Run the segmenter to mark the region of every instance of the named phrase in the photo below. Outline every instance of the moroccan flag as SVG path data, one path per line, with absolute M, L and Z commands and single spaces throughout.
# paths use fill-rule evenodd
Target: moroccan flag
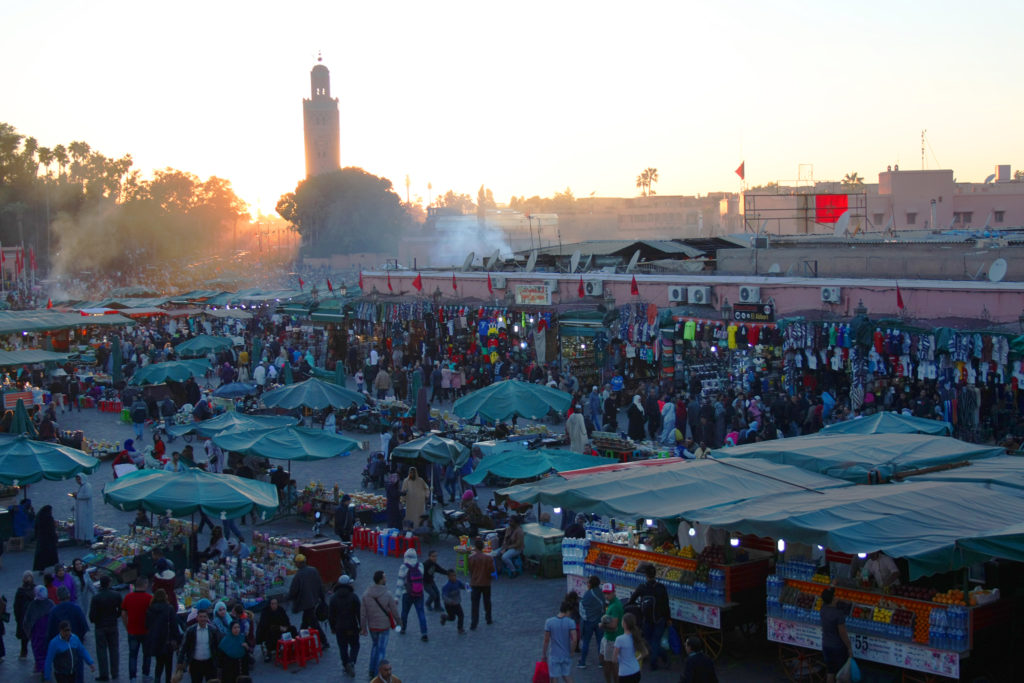
M 329 292 L 333 293 L 333 287 L 331 282 L 328 277 L 326 282 Z
M 896 288 L 896 293 L 897 305 L 900 310 L 903 310 L 905 307 L 900 288 L 898 282 Z
M 491 279 L 489 272 L 487 274 L 487 288 L 489 293 L 493 293 L 493 287 Z
M 585 290 L 584 281 L 581 275 L 578 288 L 578 296 L 582 299 L 585 295 Z
M 835 224 L 843 213 L 847 212 L 848 206 L 848 195 L 844 194 L 823 194 L 815 196 L 816 222 L 828 224 Z
M 387 271 L 387 285 L 389 292 L 393 292 L 393 289 L 390 276 L 390 271 Z
M 304 288 L 304 281 L 301 277 L 298 277 L 298 282 L 300 286 L 300 290 L 301 292 Z
M 745 180 L 745 161 L 744 160 L 734 172 L 742 179 L 740 180 Z
M 412 286 L 418 291 L 422 291 L 423 287 L 422 279 L 421 274 L 418 273 L 416 277 L 412 282 Z
M 362 273 L 360 270 L 358 284 L 360 289 L 362 290 L 363 288 L 363 278 Z
M 47 309 L 51 309 L 53 307 L 52 300 L 53 299 L 48 299 L 47 305 L 46 307 Z
M 631 295 L 635 296 L 639 296 L 639 289 L 637 281 L 634 274 L 632 278 L 630 291 Z
M 457 282 L 455 273 L 453 271 L 452 280 L 452 286 L 454 291 L 457 291 Z

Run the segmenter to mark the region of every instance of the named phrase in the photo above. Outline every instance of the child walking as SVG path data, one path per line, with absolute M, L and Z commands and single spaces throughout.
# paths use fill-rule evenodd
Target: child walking
M 447 573 L 448 581 L 442 588 L 441 593 L 446 613 L 440 617 L 442 626 L 448 621 L 457 621 L 458 634 L 465 634 L 464 623 L 464 613 L 461 603 L 461 591 L 469 590 L 468 586 L 457 578 L 455 569 L 449 569 Z

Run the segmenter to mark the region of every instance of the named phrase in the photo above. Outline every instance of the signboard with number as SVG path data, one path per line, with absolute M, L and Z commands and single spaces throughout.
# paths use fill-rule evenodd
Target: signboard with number
M 774 321 L 774 305 L 770 303 L 738 303 L 733 305 L 733 320 L 740 322 L 769 323 Z
M 874 635 L 849 633 L 854 658 L 886 664 L 906 669 L 939 675 L 955 679 L 959 677 L 960 653 L 936 649 L 922 644 L 884 639 Z M 768 639 L 775 642 L 815 650 L 821 650 L 821 626 L 767 617 Z
M 517 304 L 524 305 L 546 306 L 551 304 L 551 292 L 547 285 L 543 284 L 517 284 L 515 287 L 515 300 Z

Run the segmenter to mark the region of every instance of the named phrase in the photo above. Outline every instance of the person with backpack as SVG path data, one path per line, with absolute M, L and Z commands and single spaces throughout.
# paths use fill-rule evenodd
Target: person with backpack
M 360 647 L 359 638 L 361 627 L 360 617 L 362 608 L 359 597 L 355 595 L 352 579 L 346 573 L 338 579 L 336 587 L 329 602 L 328 611 L 328 623 L 336 637 L 343 668 L 350 677 L 355 677 L 355 667 Z
M 590 641 L 592 637 L 597 643 L 599 651 L 602 633 L 599 627 L 601 619 L 605 611 L 605 603 L 600 580 L 598 576 L 591 576 L 588 580 L 588 589 L 580 601 L 580 611 L 582 623 L 581 631 L 580 656 L 577 668 L 586 669 L 586 660 L 589 649 Z
M 642 566 L 641 570 L 648 579 L 632 593 L 627 605 L 635 606 L 638 610 L 626 610 L 640 613 L 638 621 L 650 652 L 651 671 L 656 671 L 661 650 L 660 642 L 668 625 L 670 617 L 670 609 L 667 588 L 656 580 L 656 569 L 653 564 L 647 563 Z
M 145 403 L 139 395 L 131 405 L 130 412 L 130 416 L 135 435 L 137 440 L 142 440 L 144 433 L 144 426 L 145 422 L 148 417 L 148 409 Z
M 398 577 L 398 587 L 396 591 L 396 597 L 401 599 L 402 606 L 400 623 L 402 636 L 408 632 L 407 619 L 411 607 L 415 607 L 419 620 L 422 641 L 428 641 L 428 631 L 424 605 L 424 573 L 423 564 L 419 562 L 417 553 L 414 548 L 409 548 L 404 554 L 404 561 L 399 570 Z

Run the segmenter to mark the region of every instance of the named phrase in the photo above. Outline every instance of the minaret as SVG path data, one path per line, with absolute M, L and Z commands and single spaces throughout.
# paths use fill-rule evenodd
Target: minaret
M 340 129 L 338 105 L 338 98 L 330 98 L 330 81 L 329 70 L 322 63 L 322 57 L 318 56 L 318 63 L 311 69 L 311 98 L 303 100 L 304 131 L 306 172 L 307 177 L 340 169 Z

